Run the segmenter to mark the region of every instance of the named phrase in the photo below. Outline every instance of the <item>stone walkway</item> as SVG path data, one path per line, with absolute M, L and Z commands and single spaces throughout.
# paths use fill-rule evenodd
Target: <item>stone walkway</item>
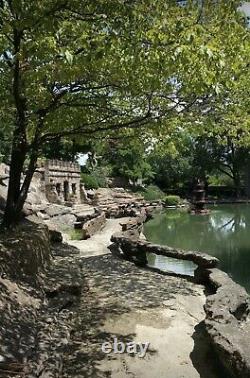
M 80 255 L 75 257 L 79 260 L 83 278 L 89 290 L 82 293 L 79 302 L 74 310 L 73 328 L 70 341 L 63 356 L 63 378 L 70 377 L 78 378 L 87 377 L 99 378 L 104 377 L 121 378 L 125 377 L 146 378 L 222 378 L 221 372 L 214 364 L 214 357 L 203 329 L 204 312 L 203 307 L 205 300 L 204 287 L 190 282 L 183 278 L 167 276 L 137 267 L 132 263 L 120 259 L 108 253 L 107 247 L 111 234 L 119 230 L 120 219 L 110 220 L 102 231 L 87 241 L 70 241 L 70 244 L 80 249 Z M 113 343 L 116 336 L 117 341 L 150 343 L 149 350 L 144 358 L 129 354 L 105 354 L 102 350 L 102 343 L 107 342 Z
M 125 222 L 127 218 L 123 218 L 121 219 L 108 219 L 103 229 L 89 239 L 85 240 L 71 240 L 68 234 L 63 235 L 64 239 L 68 244 L 77 248 L 80 250 L 80 255 L 83 257 L 102 255 L 110 252 L 107 246 L 111 244 L 110 240 L 111 236 L 116 232 L 121 231 L 120 221 Z

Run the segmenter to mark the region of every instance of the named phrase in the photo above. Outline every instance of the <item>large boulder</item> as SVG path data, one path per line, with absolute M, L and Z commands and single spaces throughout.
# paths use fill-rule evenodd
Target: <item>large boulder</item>
M 50 265 L 51 261 L 50 239 L 47 226 L 40 224 L 36 224 L 29 221 L 23 221 L 17 228 L 7 231 L 3 234 L 0 234 L 0 264 L 2 273 L 6 276 L 12 279 L 26 281 L 34 283 L 39 281 L 39 274 L 43 274 Z

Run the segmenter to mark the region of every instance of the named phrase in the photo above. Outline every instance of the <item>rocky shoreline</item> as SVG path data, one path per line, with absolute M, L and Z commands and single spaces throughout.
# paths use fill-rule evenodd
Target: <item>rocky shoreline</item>
M 152 253 L 184 260 L 188 260 L 194 262 L 197 266 L 194 277 L 195 281 L 203 284 L 213 293 L 207 296 L 205 306 L 205 329 L 208 334 L 220 361 L 230 375 L 236 378 L 243 378 L 250 377 L 250 347 L 249 343 L 250 335 L 250 297 L 244 288 L 234 282 L 228 275 L 217 268 L 218 260 L 214 257 L 199 252 L 179 250 L 165 246 L 156 245 L 144 240 L 140 240 L 141 225 L 142 221 L 140 216 L 138 222 L 134 221 L 134 225 L 128 228 L 122 233 L 113 235 L 111 239 L 113 243 L 112 249 L 120 256 L 141 266 L 147 266 L 147 253 Z
M 9 377 L 50 378 L 73 377 L 105 377 L 110 374 L 125 374 L 128 370 L 131 376 L 142 376 L 142 371 L 148 372 L 152 375 L 151 369 L 155 369 L 156 378 L 164 374 L 166 361 L 162 354 L 169 348 L 173 335 L 178 333 L 180 323 L 184 326 L 181 339 L 177 343 L 174 355 L 169 354 L 168 364 L 176 377 L 184 372 L 185 376 L 199 377 L 188 355 L 194 347 L 194 342 L 191 338 L 195 325 L 204 319 L 203 305 L 205 297 L 203 293 L 204 288 L 183 278 L 165 276 L 137 267 L 132 263 L 109 254 L 87 257 L 81 254 L 78 249 L 63 243 L 52 243 L 48 250 L 49 235 L 43 225 L 29 224 L 23 226 L 8 238 L 2 238 L 0 245 L 2 251 L 12 240 L 12 250 L 20 251 L 20 258 L 25 261 L 30 252 L 33 251 L 34 264 L 40 263 L 39 274 L 31 274 L 31 267 L 25 264 L 20 276 L 14 278 L 8 270 L 1 279 L 1 310 L 0 376 Z M 133 356 L 111 356 L 111 361 L 101 350 L 102 343 L 113 338 L 130 341 L 136 340 L 137 326 L 145 329 L 145 338 L 149 338 L 153 348 L 143 361 Z M 154 340 L 150 330 L 157 328 L 160 323 L 162 328 L 161 332 L 166 332 L 163 345 L 158 345 L 158 337 Z M 44 248 L 31 236 L 43 230 Z M 5 265 L 13 264 L 11 253 L 6 254 Z M 114 321 L 119 326 L 117 330 L 111 328 Z M 20 239 L 25 231 L 26 238 L 21 244 Z M 204 351 L 203 364 L 208 352 Z M 11 330 L 7 335 L 3 330 Z M 198 358 L 194 351 L 194 361 Z M 212 378 L 219 378 L 215 373 Z M 22 243 L 27 243 L 25 249 Z
M 141 319 L 140 327 L 154 329 L 157 322 L 157 316 L 161 316 L 162 329 L 166 330 L 166 339 L 162 348 L 169 348 L 169 338 L 178 335 L 178 326 L 183 325 L 183 336 L 180 340 L 182 363 L 174 353 L 167 364 L 172 370 L 172 376 L 198 377 L 197 371 L 205 378 L 222 378 L 221 369 L 211 362 L 218 358 L 227 371 L 225 377 L 231 376 L 239 378 L 250 377 L 249 322 L 249 297 L 245 290 L 234 282 L 223 272 L 216 268 L 217 259 L 197 252 L 187 252 L 152 244 L 140 238 L 144 223 L 152 211 L 140 205 L 127 204 L 123 209 L 133 210 L 133 217 L 118 219 L 115 227 L 120 227 L 120 231 L 104 228 L 105 238 L 101 240 L 100 251 L 96 251 L 96 243 L 92 252 L 87 240 L 78 241 L 86 244 L 82 252 L 73 245 L 62 243 L 62 237 L 59 231 L 51 229 L 49 234 L 44 225 L 25 221 L 18 230 L 8 236 L 1 237 L 0 243 L 2 272 L 0 281 L 1 295 L 0 305 L 1 309 L 0 356 L 0 376 L 9 377 L 88 377 L 117 377 L 128 372 L 131 376 L 140 377 L 144 371 L 159 365 L 155 378 L 162 375 L 166 366 L 162 362 L 166 357 L 149 353 L 145 364 L 130 357 L 108 359 L 100 350 L 100 343 L 117 336 L 124 340 L 136 340 L 137 318 Z M 147 251 L 181 259 L 191 260 L 198 265 L 194 281 L 182 277 L 152 272 L 146 266 L 146 255 Z M 18 265 L 22 267 L 19 277 L 14 275 L 13 252 Z M 108 254 L 107 245 L 111 235 L 112 244 L 110 249 L 114 255 Z M 204 350 L 202 356 L 197 351 L 197 340 Z M 110 332 L 115 323 L 120 324 L 116 332 Z M 161 355 L 158 343 L 156 339 L 157 354 Z M 205 285 L 210 292 L 204 296 Z M 193 333 L 194 342 L 189 339 Z M 181 323 L 174 321 L 175 316 Z M 172 319 L 170 324 L 167 319 Z

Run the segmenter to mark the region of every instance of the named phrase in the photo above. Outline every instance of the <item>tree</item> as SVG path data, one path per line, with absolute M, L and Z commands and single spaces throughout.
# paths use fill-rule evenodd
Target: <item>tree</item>
M 126 128 L 136 128 L 144 126 L 150 121 L 148 131 L 164 132 L 164 126 L 158 121 L 163 117 L 189 111 L 194 106 L 209 102 L 212 97 L 217 95 L 218 88 L 227 78 L 224 74 L 220 56 L 229 57 L 231 73 L 234 74 L 233 62 L 241 59 L 231 52 L 232 39 L 240 45 L 244 31 L 236 12 L 237 1 L 232 1 L 201 9 L 191 3 L 187 8 L 178 7 L 175 2 L 158 0 L 153 3 L 145 0 L 139 2 L 118 0 L 103 1 L 55 0 L 2 0 L 0 8 L 1 29 L 0 34 L 1 59 L 0 64 L 1 75 L 0 82 L 0 112 L 3 122 L 12 126 L 12 147 L 8 196 L 3 223 L 6 227 L 18 221 L 27 195 L 38 157 L 44 145 L 61 138 L 71 138 L 77 136 L 78 140 L 91 138 L 95 135 L 109 136 Z M 22 182 L 25 163 L 28 167 Z M 221 73 L 221 81 L 218 85 L 218 77 Z
M 9 155 L 10 157 L 11 145 L 11 132 L 10 128 L 3 125 L 2 124 L 2 129 L 0 129 L 0 162 L 5 161 L 3 162 L 8 163 Z
M 199 174 L 202 179 L 209 174 L 218 172 L 227 176 L 232 180 L 237 198 L 240 194 L 242 178 L 248 162 L 249 156 L 249 148 L 238 144 L 234 138 L 227 136 L 226 141 L 223 143 L 218 137 L 208 138 L 203 136 L 197 139 L 196 144 L 196 153 L 193 166 L 195 167 L 200 166 L 203 174 Z
M 111 166 L 112 170 L 111 174 L 114 176 L 121 176 L 131 181 L 134 187 L 136 186 L 138 179 L 144 181 L 149 179 L 153 177 L 153 173 L 152 169 L 150 165 L 147 161 L 147 151 L 145 141 L 141 140 L 138 135 L 133 137 L 121 140 L 113 140 L 108 143 L 104 152 L 103 156 L 107 164 Z

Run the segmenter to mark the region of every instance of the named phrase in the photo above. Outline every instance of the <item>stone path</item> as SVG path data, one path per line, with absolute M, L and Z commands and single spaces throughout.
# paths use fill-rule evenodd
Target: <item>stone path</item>
M 125 221 L 130 218 L 124 218 L 120 219 L 108 219 L 103 229 L 89 239 L 85 240 L 71 240 L 68 234 L 63 235 L 65 241 L 70 245 L 76 247 L 80 250 L 80 254 L 82 257 L 86 257 L 107 254 L 105 253 L 109 253 L 108 245 L 110 245 L 110 239 L 112 235 L 116 232 L 120 231 L 121 229 L 120 223 Z
M 183 278 L 167 276 L 155 273 L 146 269 L 138 268 L 132 263 L 120 259 L 107 253 L 107 247 L 111 234 L 120 229 L 120 220 L 110 220 L 102 231 L 87 241 L 70 241 L 70 245 L 77 246 L 80 250 L 79 260 L 83 278 L 89 289 L 88 292 L 83 292 L 74 314 L 73 327 L 69 344 L 63 356 L 63 378 L 70 377 L 78 378 L 87 377 L 100 378 L 104 377 L 121 378 L 125 377 L 146 378 L 223 378 L 221 372 L 214 363 L 214 357 L 203 330 L 203 324 L 204 314 L 203 307 L 205 300 L 204 287 L 190 282 Z M 124 354 L 104 354 L 101 348 L 104 342 L 114 342 L 114 337 L 123 342 L 150 342 L 150 347 L 144 358 L 140 358 L 136 355 Z

